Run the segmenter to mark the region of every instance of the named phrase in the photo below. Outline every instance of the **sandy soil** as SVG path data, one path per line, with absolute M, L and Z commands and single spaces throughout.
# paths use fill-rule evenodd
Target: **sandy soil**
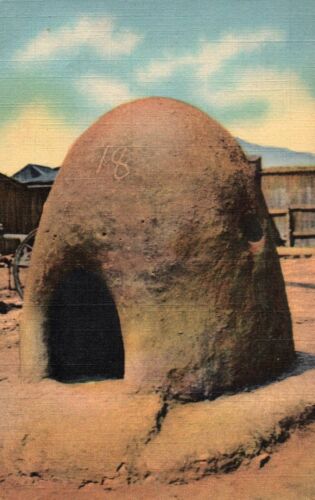
M 103 485 L 90 482 L 78 484 L 67 481 L 47 481 L 35 476 L 0 476 L 0 498 L 5 500 L 14 499 L 96 499 L 106 498 L 113 499 L 186 499 L 190 498 L 203 499 L 300 499 L 304 500 L 315 499 L 315 423 L 310 423 L 307 427 L 296 430 L 286 442 L 257 457 L 249 463 L 243 463 L 237 471 L 227 474 L 219 474 L 206 477 L 198 481 L 191 481 L 187 484 L 160 484 L 150 479 L 142 485 L 129 485 L 114 491 L 105 490 Z M 315 258 L 307 259 L 283 259 L 282 263 L 293 320 L 296 350 L 315 354 L 314 324 L 315 320 L 314 296 L 315 286 Z M 18 381 L 18 327 L 21 310 L 21 302 L 15 293 L 8 291 L 6 270 L 0 268 L 0 302 L 1 310 L 10 309 L 6 314 L 0 314 L 0 387 L 2 391 L 13 390 Z

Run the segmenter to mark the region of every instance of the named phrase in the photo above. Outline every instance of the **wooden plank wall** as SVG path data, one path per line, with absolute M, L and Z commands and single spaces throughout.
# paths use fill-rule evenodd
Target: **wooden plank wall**
M 27 188 L 20 184 L 3 175 L 0 175 L 0 222 L 3 226 L 5 232 L 16 233 L 20 233 L 22 228 L 24 228 L 26 222 L 29 202 L 28 202 L 29 198 Z M 10 253 L 16 246 L 16 241 L 6 241 L 0 238 L 0 253 Z
M 0 223 L 3 225 L 4 233 L 17 234 L 28 234 L 30 231 L 38 226 L 44 203 L 51 188 L 45 187 L 29 188 L 9 178 L 4 175 L 0 174 Z M 4 254 L 14 252 L 20 240 L 5 240 L 0 237 L 0 252 Z
M 315 167 L 278 167 L 261 170 L 261 180 L 262 188 L 271 217 L 272 216 L 281 237 L 285 245 L 299 247 L 315 246 Z
M 27 233 L 34 229 L 34 228 L 38 227 L 43 208 L 45 202 L 47 198 L 50 191 L 51 187 L 42 186 L 42 187 L 28 187 L 30 203 L 29 208 L 29 222 L 28 229 Z

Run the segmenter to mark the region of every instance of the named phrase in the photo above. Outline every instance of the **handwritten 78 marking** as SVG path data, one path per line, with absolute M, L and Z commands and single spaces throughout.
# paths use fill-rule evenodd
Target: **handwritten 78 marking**
M 126 177 L 130 172 L 130 168 L 126 161 L 122 161 L 124 156 L 128 150 L 128 147 L 107 146 L 102 147 L 103 152 L 99 163 L 96 170 L 96 174 L 99 174 L 105 164 L 105 160 L 109 158 L 114 166 L 114 179 L 120 180 Z

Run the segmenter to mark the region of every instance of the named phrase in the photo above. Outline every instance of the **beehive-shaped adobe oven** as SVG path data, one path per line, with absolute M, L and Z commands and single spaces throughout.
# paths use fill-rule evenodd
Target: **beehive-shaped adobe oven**
M 170 396 L 191 399 L 211 398 L 224 391 L 262 382 L 286 368 L 294 357 L 290 317 L 279 262 L 268 232 L 268 215 L 255 176 L 255 172 L 232 136 L 216 122 L 194 107 L 176 100 L 164 98 L 147 98 L 122 105 L 103 116 L 79 138 L 68 153 L 44 209 L 33 255 L 25 302 L 21 341 L 21 366 L 24 379 L 37 380 L 47 376 L 63 381 L 104 378 L 124 378 L 126 383 L 142 391 L 162 391 Z

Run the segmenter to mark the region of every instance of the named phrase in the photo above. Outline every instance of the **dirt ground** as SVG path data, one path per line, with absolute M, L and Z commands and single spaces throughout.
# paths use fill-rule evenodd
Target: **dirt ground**
M 291 434 L 290 439 L 248 462 L 244 461 L 237 471 L 224 474 L 215 474 L 196 481 L 190 481 L 185 484 L 160 484 L 150 478 L 142 484 L 131 484 L 111 491 L 101 484 L 90 482 L 76 483 L 65 480 L 44 480 L 34 474 L 29 476 L 0 475 L 0 498 L 6 500 L 27 499 L 89 499 L 96 500 L 104 498 L 113 499 L 231 499 L 300 499 L 304 500 L 315 499 L 315 422 L 302 427 Z M 296 350 L 315 354 L 314 324 L 315 320 L 315 258 L 281 259 L 293 321 Z M 22 305 L 15 292 L 7 290 L 7 271 L 0 268 L 0 388 L 3 399 L 7 390 L 13 392 L 18 380 L 18 328 Z

